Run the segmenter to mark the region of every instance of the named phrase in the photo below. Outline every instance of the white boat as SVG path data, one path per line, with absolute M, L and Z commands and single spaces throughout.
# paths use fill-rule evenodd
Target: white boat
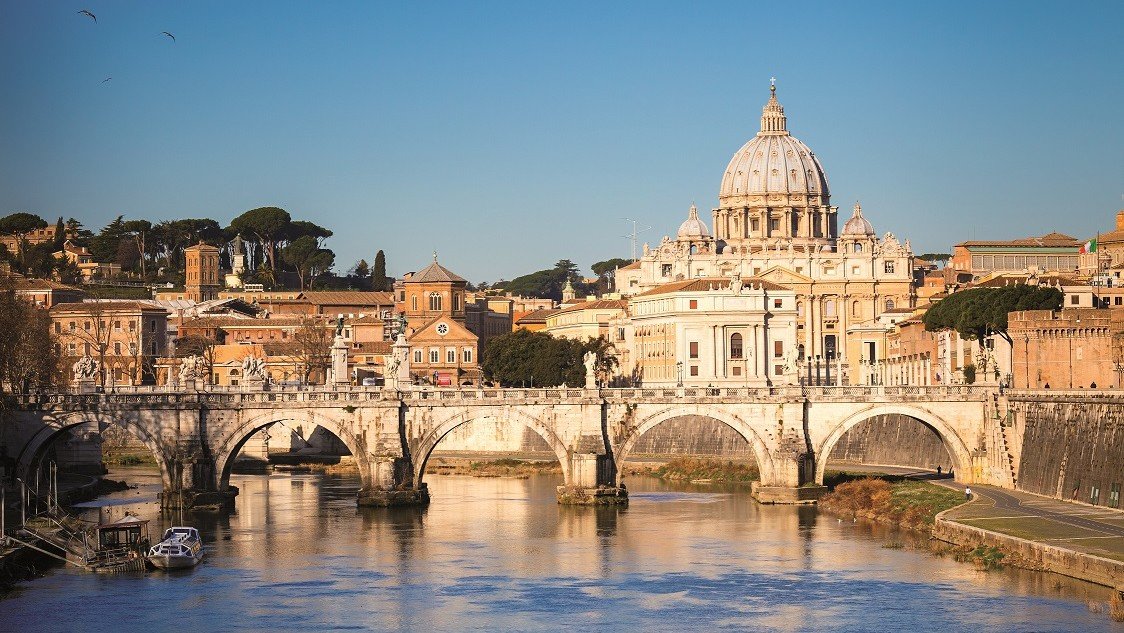
M 201 539 L 197 530 L 192 527 L 171 527 L 166 530 L 160 542 L 150 548 L 147 559 L 157 569 L 180 569 L 194 567 L 203 559 L 203 551 Z

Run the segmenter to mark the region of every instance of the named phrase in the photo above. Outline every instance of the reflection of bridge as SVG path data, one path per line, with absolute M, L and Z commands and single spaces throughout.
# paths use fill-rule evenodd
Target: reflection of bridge
M 705 416 L 731 427 L 750 444 L 762 476 L 754 494 L 762 501 L 795 502 L 815 498 L 820 491 L 828 454 L 847 430 L 878 415 L 899 414 L 921 421 L 942 439 L 960 480 L 1012 487 L 1012 455 L 997 414 L 998 393 L 986 388 L 954 386 L 912 387 L 791 387 L 763 388 L 559 389 L 412 389 L 393 391 L 371 388 L 251 391 L 226 390 L 190 391 L 140 387 L 108 394 L 56 394 L 21 396 L 4 436 L 10 453 L 17 458 L 16 475 L 27 478 L 53 440 L 62 433 L 83 424 L 120 425 L 141 440 L 157 457 L 166 491 L 183 491 L 182 495 L 164 495 L 169 504 L 181 496 L 196 504 L 230 503 L 235 493 L 228 484 L 232 462 L 249 436 L 279 421 L 322 427 L 337 435 L 353 453 L 363 482 L 358 502 L 375 506 L 427 500 L 423 481 L 427 460 L 442 438 L 461 425 L 486 418 L 527 426 L 543 438 L 560 460 L 566 485 L 579 499 L 590 500 L 590 491 L 616 498 L 619 470 L 642 434 L 664 422 L 684 416 Z

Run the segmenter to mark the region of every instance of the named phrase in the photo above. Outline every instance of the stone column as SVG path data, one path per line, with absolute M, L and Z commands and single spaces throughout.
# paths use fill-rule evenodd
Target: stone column
M 574 453 L 570 459 L 571 480 L 564 485 L 558 487 L 556 493 L 558 503 L 564 505 L 607 505 L 624 506 L 628 504 L 628 496 L 627 489 L 617 485 L 615 470 L 611 456 L 592 453 Z

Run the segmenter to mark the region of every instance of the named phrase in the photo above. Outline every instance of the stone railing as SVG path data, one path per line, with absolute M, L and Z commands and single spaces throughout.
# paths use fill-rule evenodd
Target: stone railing
M 84 408 L 99 404 L 123 406 L 167 406 L 202 404 L 213 406 L 239 406 L 244 404 L 369 402 L 382 401 L 424 402 L 433 405 L 479 402 L 563 402 L 576 403 L 602 400 L 608 402 L 633 402 L 677 400 L 727 402 L 748 402 L 778 399 L 805 399 L 838 401 L 861 400 L 942 400 L 955 399 L 984 400 L 998 393 L 994 388 L 975 386 L 808 386 L 740 387 L 669 387 L 609 388 L 590 390 L 560 387 L 539 388 L 439 388 L 410 386 L 397 390 L 363 386 L 333 386 L 283 387 L 274 385 L 266 389 L 251 390 L 246 387 L 207 386 L 196 390 L 163 386 L 118 387 L 95 393 L 80 393 L 72 390 L 14 396 L 18 406 Z M 1037 391 L 1007 391 L 1013 397 L 1089 397 L 1124 398 L 1124 392 L 1069 392 Z

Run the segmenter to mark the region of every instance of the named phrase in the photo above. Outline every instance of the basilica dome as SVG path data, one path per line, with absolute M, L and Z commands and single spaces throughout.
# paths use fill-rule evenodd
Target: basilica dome
M 842 236 L 847 237 L 867 237 L 874 236 L 875 232 L 871 223 L 862 215 L 862 211 L 860 203 L 856 202 L 853 209 L 853 214 L 851 218 L 847 220 L 843 227 Z
M 696 205 L 692 204 L 689 211 L 689 218 L 681 224 L 677 233 L 677 237 L 683 239 L 687 239 L 710 238 L 710 233 L 705 223 L 699 218 Z
M 763 109 L 760 131 L 734 155 L 725 171 L 719 193 L 720 207 L 739 206 L 743 197 L 774 194 L 793 195 L 823 198 L 825 204 L 830 194 L 826 175 L 821 164 L 808 146 L 789 134 L 783 108 L 776 99 L 775 86 L 771 86 L 771 97 Z

